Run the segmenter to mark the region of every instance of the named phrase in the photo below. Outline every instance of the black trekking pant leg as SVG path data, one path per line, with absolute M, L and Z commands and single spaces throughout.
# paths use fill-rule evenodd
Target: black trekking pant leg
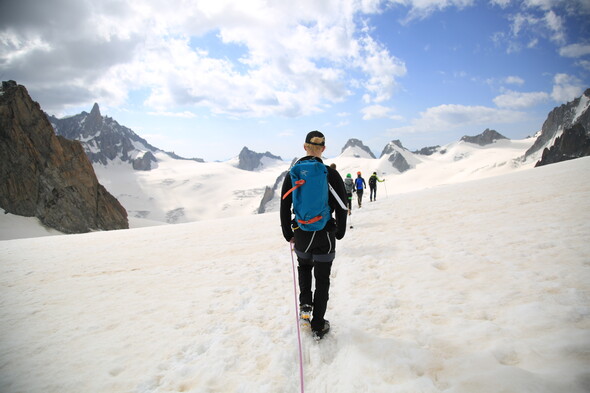
M 323 328 L 325 322 L 324 317 L 327 309 L 327 305 L 329 297 L 330 278 L 332 262 L 314 262 L 314 267 L 315 287 L 313 309 L 313 317 L 311 324 L 312 329 L 319 330 Z
M 298 277 L 300 293 L 299 298 L 299 305 L 313 305 L 312 290 L 312 277 L 313 261 L 304 259 L 298 258 Z

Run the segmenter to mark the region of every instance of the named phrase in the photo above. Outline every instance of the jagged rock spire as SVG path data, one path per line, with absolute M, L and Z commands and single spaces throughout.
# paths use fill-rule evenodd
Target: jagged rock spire
M 98 103 L 94 103 L 94 104 L 90 113 L 91 116 L 94 117 L 101 117 L 101 114 Z

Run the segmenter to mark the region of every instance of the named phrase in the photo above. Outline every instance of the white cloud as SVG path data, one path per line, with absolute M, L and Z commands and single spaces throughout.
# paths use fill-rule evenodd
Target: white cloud
M 146 113 L 149 115 L 156 116 L 170 117 L 185 118 L 193 118 L 197 117 L 197 115 L 189 111 L 175 112 L 169 112 L 165 111 L 163 112 L 150 112 Z
M 454 7 L 461 9 L 475 5 L 475 0 L 389 0 L 389 3 L 395 4 L 399 4 L 410 7 L 410 9 L 403 23 L 408 23 L 414 20 L 421 19 L 425 19 L 437 11 L 441 11 L 447 8 Z
M 510 5 L 511 0 L 491 0 L 490 2 L 495 5 L 497 5 L 501 7 L 501 8 L 505 8 Z
M 521 78 L 517 76 L 509 76 L 505 78 L 504 82 L 507 84 L 522 85 L 524 84 L 524 80 Z
M 511 91 L 507 92 L 494 98 L 494 102 L 498 107 L 503 108 L 527 108 L 536 105 L 545 101 L 549 98 L 549 94 L 542 92 L 534 92 L 526 93 Z
M 590 13 L 590 3 L 586 0 L 524 0 L 522 5 L 528 8 L 538 8 L 542 10 L 547 11 L 553 9 L 558 8 L 564 5 L 571 10 L 568 12 L 586 13 Z
M 552 33 L 550 39 L 558 43 L 564 43 L 566 34 L 565 35 L 564 23 L 563 18 L 559 16 L 552 10 L 546 13 L 543 19 L 544 24 L 548 27 Z
M 572 44 L 560 48 L 559 53 L 561 56 L 575 58 L 585 56 L 590 54 L 590 44 L 585 44 L 578 43 Z
M 557 44 L 563 45 L 567 40 L 565 16 L 558 14 L 555 10 L 551 8 L 551 4 L 537 3 L 529 3 L 526 7 L 522 7 L 518 12 L 506 16 L 510 22 L 510 32 L 497 32 L 492 36 L 492 40 L 496 45 L 505 44 L 507 49 L 507 53 L 514 53 L 519 52 L 525 48 L 531 49 L 537 47 L 542 40 L 549 40 Z
M 377 103 L 385 101 L 391 98 L 393 91 L 396 86 L 396 78 L 405 75 L 407 71 L 404 63 L 390 54 L 388 50 L 370 37 L 370 35 L 361 40 L 362 52 L 363 55 L 356 59 L 355 65 L 361 69 L 367 77 L 364 83 L 367 92 L 364 96 L 364 102 L 369 103 L 373 102 Z
M 498 109 L 481 106 L 467 106 L 463 105 L 447 104 L 429 108 L 424 112 L 420 113 L 420 117 L 413 120 L 410 125 L 388 130 L 393 133 L 439 132 L 461 128 L 467 126 L 478 126 L 487 127 L 491 124 L 516 122 L 523 120 L 524 113 L 512 110 Z
M 561 73 L 554 76 L 554 84 L 553 89 L 551 93 L 551 98 L 559 103 L 565 103 L 571 101 L 576 98 L 580 96 L 584 90 L 584 87 L 579 79 L 573 76 Z
M 0 28 L 0 65 L 44 101 L 40 91 L 47 92 L 46 100 L 61 105 L 78 105 L 103 99 L 115 104 L 125 100 L 133 89 L 150 89 L 149 97 L 144 103 L 158 111 L 166 111 L 179 104 L 204 106 L 214 113 L 238 116 L 298 116 L 322 111 L 332 103 L 342 101 L 359 89 L 369 102 L 381 102 L 391 98 L 398 79 L 405 74 L 405 65 L 371 37 L 359 15 L 380 12 L 379 0 L 348 1 L 331 0 L 323 1 L 274 2 L 270 7 L 266 1 L 195 0 L 188 3 L 182 0 L 162 0 L 94 3 L 78 2 L 68 7 L 66 0 L 54 0 L 38 6 L 26 1 L 22 7 L 10 6 L 11 14 L 0 16 L 5 28 Z M 28 33 L 9 34 L 21 30 Z M 26 23 L 27 29 L 18 29 Z
M 589 71 L 590 71 L 590 61 L 586 60 L 580 60 L 575 63 L 576 65 L 585 69 Z
M 397 115 L 392 115 L 393 109 L 391 108 L 380 105 L 372 105 L 362 108 L 361 111 L 363 114 L 363 120 L 367 120 L 378 119 L 386 118 L 399 120 L 401 117 Z

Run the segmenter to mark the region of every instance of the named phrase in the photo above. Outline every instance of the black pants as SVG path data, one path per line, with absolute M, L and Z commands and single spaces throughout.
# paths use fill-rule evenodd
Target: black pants
M 377 188 L 376 185 L 374 186 L 370 186 L 370 199 L 371 201 L 376 200 L 376 192 Z
M 363 190 L 364 189 L 357 189 L 357 194 L 358 204 L 360 208 L 362 204 Z
M 311 328 L 314 330 L 322 330 L 325 321 L 324 317 L 327 309 L 327 305 L 329 298 L 330 278 L 332 263 L 335 256 L 335 237 L 334 233 L 324 230 L 313 232 L 309 232 L 298 229 L 294 231 L 295 237 L 295 253 L 297 254 L 298 266 L 298 277 L 300 293 L 299 297 L 300 305 L 308 304 L 313 306 L 313 317 L 311 321 Z M 315 290 L 313 290 L 313 280 L 315 277 Z
M 300 293 L 300 304 L 308 304 L 313 305 L 313 317 L 311 323 L 313 330 L 321 330 L 324 324 L 324 317 L 327 309 L 327 305 L 329 298 L 330 278 L 332 262 L 314 262 L 310 260 L 302 260 L 298 258 L 299 265 L 298 270 Z M 312 297 L 312 273 L 315 280 L 315 290 Z

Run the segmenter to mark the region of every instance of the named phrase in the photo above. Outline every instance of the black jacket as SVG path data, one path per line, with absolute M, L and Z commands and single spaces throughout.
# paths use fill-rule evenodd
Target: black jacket
M 284 200 L 282 196 L 292 188 L 292 179 L 288 171 L 282 186 L 281 195 L 280 213 L 281 225 L 284 238 L 289 242 L 293 237 L 292 220 L 292 194 L 289 194 Z M 344 237 L 346 230 L 346 224 L 348 212 L 342 208 L 329 190 L 329 204 L 331 213 L 335 213 L 336 239 L 340 240 Z M 336 170 L 326 165 L 328 172 L 328 182 L 334 189 L 344 203 L 347 199 L 347 196 L 342 178 Z M 300 159 L 299 161 L 314 159 L 323 163 L 322 159 L 312 156 L 307 156 Z M 329 223 L 325 226 L 327 227 L 332 224 Z

